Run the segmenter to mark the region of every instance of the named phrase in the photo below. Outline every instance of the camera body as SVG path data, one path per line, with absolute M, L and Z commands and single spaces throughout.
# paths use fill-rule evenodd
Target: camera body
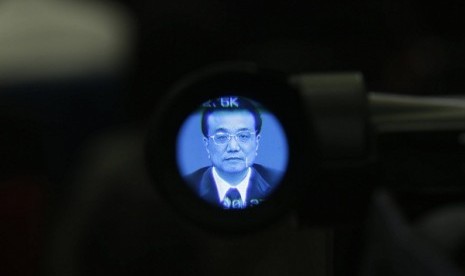
M 457 199 L 464 195 L 463 142 L 460 138 L 463 128 L 461 119 L 445 128 L 437 128 L 446 124 L 440 122 L 432 125 L 423 118 L 410 119 L 405 110 L 417 106 L 400 97 L 376 93 L 367 93 L 361 73 L 309 74 L 291 76 L 278 72 L 261 69 L 251 63 L 233 63 L 203 69 L 180 80 L 171 90 L 154 115 L 148 134 L 146 152 L 147 167 L 154 184 L 170 204 L 182 214 L 205 229 L 227 233 L 240 233 L 258 230 L 289 214 L 297 216 L 302 224 L 315 225 L 357 224 L 365 220 L 373 191 L 381 187 L 387 187 L 409 202 L 410 197 L 418 197 L 413 206 L 406 208 L 418 213 L 438 203 L 430 198 L 440 195 L 440 202 Z M 195 114 L 197 119 L 202 117 L 202 109 L 219 106 L 224 109 L 239 106 L 240 99 L 249 99 L 258 106 L 262 114 L 267 114 L 274 118 L 278 130 L 269 135 L 253 133 L 260 141 L 256 140 L 256 147 L 264 147 L 265 139 L 272 139 L 267 148 L 262 148 L 254 154 L 260 156 L 265 152 L 266 159 L 280 159 L 282 175 L 264 202 L 252 208 L 225 209 L 202 200 L 194 187 L 199 183 L 189 183 L 179 160 L 188 155 L 191 160 L 200 160 L 199 151 L 179 148 L 180 138 L 187 145 L 193 144 L 215 164 L 211 156 L 213 148 L 218 146 L 219 137 L 230 143 L 240 143 L 237 132 L 220 136 L 216 133 L 200 134 L 201 125 L 197 122 L 198 135 L 180 131 L 188 118 Z M 429 105 L 428 112 L 443 109 Z M 449 188 L 440 185 L 441 180 L 445 180 Z M 246 167 L 254 168 L 245 158 Z M 442 169 L 446 169 L 446 176 L 442 175 Z M 424 112 L 425 105 L 417 110 Z

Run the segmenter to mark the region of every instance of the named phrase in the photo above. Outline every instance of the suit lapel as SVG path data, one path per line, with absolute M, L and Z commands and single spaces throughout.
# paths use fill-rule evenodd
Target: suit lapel
M 212 171 L 211 167 L 210 166 L 203 174 L 200 182 L 199 195 L 205 200 L 209 202 L 214 204 L 218 204 L 219 202 L 218 193 L 216 185 L 213 178 Z
M 252 168 L 252 174 L 249 181 L 249 186 L 247 192 L 247 201 L 253 205 L 255 205 L 262 201 L 267 195 L 271 187 L 266 181 L 256 170 Z

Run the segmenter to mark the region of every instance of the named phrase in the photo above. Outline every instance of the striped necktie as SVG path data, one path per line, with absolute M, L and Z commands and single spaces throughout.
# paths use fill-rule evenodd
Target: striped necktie
M 240 209 L 244 208 L 243 203 L 241 196 L 239 192 L 236 188 L 230 188 L 226 194 L 224 199 L 223 201 L 223 205 L 225 209 Z

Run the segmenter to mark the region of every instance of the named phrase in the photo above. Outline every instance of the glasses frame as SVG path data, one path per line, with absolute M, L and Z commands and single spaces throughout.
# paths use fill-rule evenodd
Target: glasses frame
M 244 142 L 240 141 L 240 138 L 239 141 L 237 135 L 240 133 L 244 133 L 244 132 L 252 134 L 250 135 L 255 135 L 258 133 L 255 131 L 249 131 L 245 130 L 243 131 L 239 131 L 234 134 L 227 133 L 223 133 L 229 137 L 225 143 L 217 143 L 215 136 L 219 134 L 224 134 L 222 133 L 217 133 L 213 135 L 209 136 L 209 138 L 211 138 L 216 145 L 220 146 L 227 145 L 231 140 L 233 136 L 237 143 L 245 144 L 251 141 Z

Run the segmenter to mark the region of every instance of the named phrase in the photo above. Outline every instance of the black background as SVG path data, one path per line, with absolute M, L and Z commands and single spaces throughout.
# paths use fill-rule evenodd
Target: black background
M 160 273 L 187 274 L 203 270 L 196 265 L 200 260 L 195 257 L 203 241 L 179 226 L 177 220 L 148 194 L 154 191 L 140 184 L 123 185 L 123 179 L 134 179 L 139 184 L 147 179 L 138 180 L 141 174 L 133 152 L 124 148 L 128 145 L 140 147 L 146 124 L 160 99 L 172 84 L 183 75 L 213 63 L 238 60 L 255 62 L 261 66 L 289 73 L 359 71 L 363 73 L 368 91 L 423 95 L 462 95 L 465 90 L 465 33 L 463 28 L 465 5 L 464 1 L 284 1 L 280 2 L 266 1 L 173 0 L 169 1 L 118 1 L 134 18 L 136 25 L 132 62 L 120 73 L 54 81 L 0 84 L 0 194 L 2 205 L 0 246 L 5 263 L 3 275 L 34 275 L 69 270 L 84 274 L 139 275 Z M 88 157 L 89 141 L 107 132 L 113 132 L 126 143 L 99 141 L 93 149 L 103 156 L 115 153 L 118 160 L 126 160 L 120 169 L 110 169 L 107 174 L 85 172 L 99 170 L 109 159 L 96 159 Z M 49 261 L 60 254 L 52 244 L 59 234 L 70 237 L 77 252 L 74 259 L 67 254 L 60 262 Z M 80 197 L 80 183 L 118 182 L 101 196 L 94 198 Z M 350 250 L 352 245 L 341 242 L 341 252 Z M 164 236 L 164 244 L 154 237 Z M 137 135 L 128 134 L 120 129 L 129 130 Z M 91 210 L 94 202 L 101 207 Z M 343 261 L 338 261 L 342 265 L 354 268 Z

